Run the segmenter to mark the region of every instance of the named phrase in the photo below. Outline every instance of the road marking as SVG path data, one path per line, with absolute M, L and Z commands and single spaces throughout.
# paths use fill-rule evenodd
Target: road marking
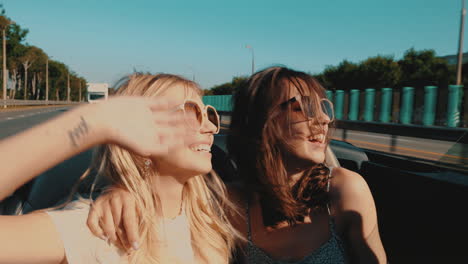
M 432 152 L 420 150 L 417 150 L 409 148 L 404 147 L 394 146 L 393 148 L 397 149 L 410 151 L 415 152 L 432 155 L 438 156 L 440 157 L 441 156 L 449 158 L 457 159 L 468 160 L 468 158 L 462 157 L 457 156 L 448 154 L 444 154 Z M 346 139 L 345 141 L 349 141 L 350 143 L 354 142 L 364 144 L 380 147 L 384 147 L 387 148 L 391 147 L 391 146 L 383 144 L 373 143 L 368 142 L 359 140 Z M 334 137 L 333 139 L 339 140 L 343 140 L 342 139 Z

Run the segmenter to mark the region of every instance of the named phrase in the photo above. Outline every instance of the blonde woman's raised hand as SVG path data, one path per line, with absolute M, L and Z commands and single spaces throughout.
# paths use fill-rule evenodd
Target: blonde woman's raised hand
M 89 213 L 87 221 L 88 227 L 93 234 L 101 239 L 108 240 L 114 244 L 121 247 L 125 250 L 137 250 L 139 246 L 138 221 L 139 223 L 138 212 L 136 208 L 135 201 L 129 192 L 121 189 L 113 189 L 113 190 L 100 196 L 93 204 Z
M 105 136 L 105 141 L 119 145 L 142 156 L 163 155 L 171 148 L 184 143 L 185 125 L 182 113 L 173 110 L 178 103 L 166 97 L 155 98 L 133 97 L 124 96 L 122 97 L 115 97 L 101 103 L 95 105 L 95 111 L 94 120 L 102 129 Z

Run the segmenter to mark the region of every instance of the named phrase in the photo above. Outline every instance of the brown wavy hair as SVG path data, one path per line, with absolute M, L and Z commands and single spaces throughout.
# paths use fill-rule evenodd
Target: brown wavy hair
M 290 109 L 285 118 L 277 108 L 283 98 L 289 98 L 289 88 L 292 83 L 301 95 L 308 95 L 317 94 L 319 98 L 325 98 L 325 90 L 318 81 L 308 74 L 283 67 L 269 67 L 252 75 L 235 93 L 233 97 L 233 110 L 231 118 L 230 131 L 227 141 L 227 147 L 230 155 L 237 165 L 240 176 L 251 198 L 253 193 L 259 193 L 265 226 L 274 226 L 278 223 L 286 220 L 291 226 L 303 221 L 305 216 L 312 210 L 326 210 L 329 199 L 327 189 L 329 170 L 324 163 L 312 164 L 295 184 L 291 185 L 287 174 L 285 161 L 289 151 L 284 147 L 290 134 L 284 127 L 291 114 Z M 329 143 L 331 131 L 329 130 L 326 140 L 327 144 Z M 319 103 L 312 106 L 318 108 Z

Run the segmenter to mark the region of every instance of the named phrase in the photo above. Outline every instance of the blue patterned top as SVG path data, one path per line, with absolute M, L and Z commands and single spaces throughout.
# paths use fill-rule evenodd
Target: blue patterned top
M 314 264 L 318 263 L 323 264 L 335 264 L 348 263 L 346 254 L 343 242 L 336 232 L 335 229 L 335 224 L 333 219 L 330 214 L 329 221 L 330 239 L 308 255 L 298 261 L 275 260 L 267 253 L 252 242 L 249 207 L 247 203 L 247 227 L 248 239 L 247 246 L 245 251 L 247 263 L 252 264 Z M 327 192 L 329 189 L 329 183 L 327 186 Z

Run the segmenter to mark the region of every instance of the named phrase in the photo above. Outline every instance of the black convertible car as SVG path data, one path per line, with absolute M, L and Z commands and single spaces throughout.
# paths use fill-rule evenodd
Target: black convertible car
M 468 176 L 461 172 L 421 163 L 401 159 L 387 154 L 369 150 L 364 150 L 342 141 L 332 141 L 327 160 L 334 160 L 335 166 L 342 166 L 360 173 L 369 184 L 377 206 L 381 236 L 390 263 L 468 263 L 468 217 L 466 213 L 468 200 L 468 186 L 458 179 Z M 91 151 L 87 151 L 64 162 L 44 173 L 18 190 L 11 196 L 0 203 L 0 214 L 7 215 L 22 214 L 56 205 L 67 198 L 76 182 L 89 165 L 91 158 Z M 227 182 L 236 181 L 235 165 L 227 156 L 225 150 L 225 135 L 215 135 L 215 144 L 212 149 L 214 170 Z M 78 193 L 85 195 L 90 192 L 90 188 L 93 178 L 89 176 L 78 185 Z

